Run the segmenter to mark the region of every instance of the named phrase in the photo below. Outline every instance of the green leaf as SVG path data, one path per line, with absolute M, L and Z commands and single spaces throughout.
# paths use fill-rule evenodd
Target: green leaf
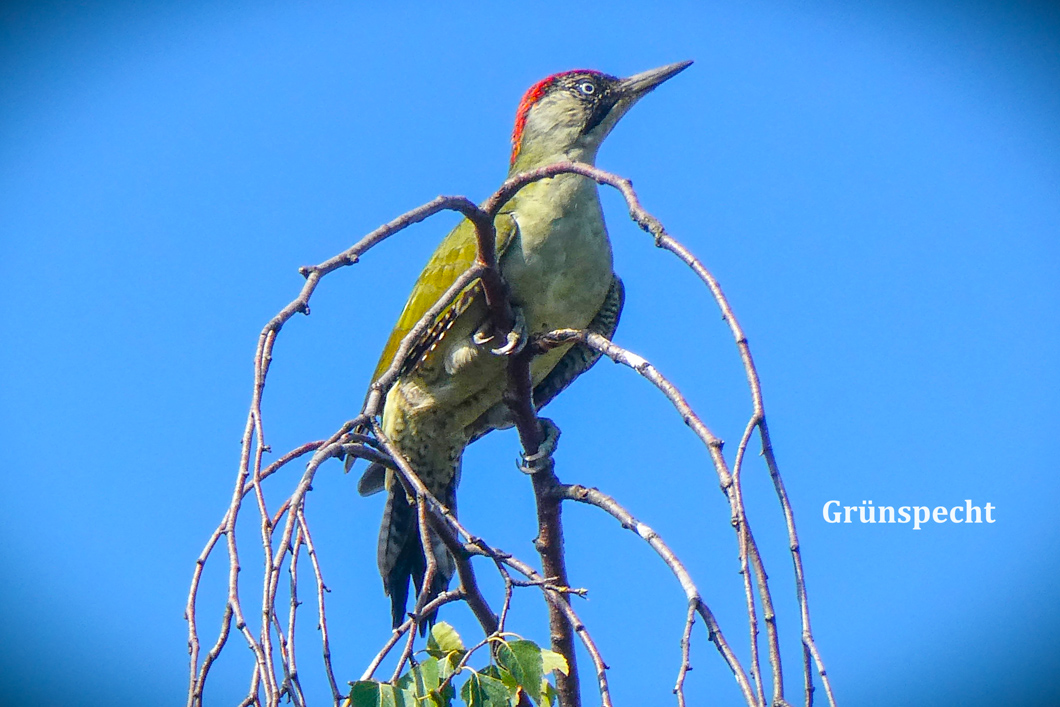
M 542 667 L 544 673 L 548 674 L 555 670 L 565 675 L 568 675 L 569 666 L 564 656 L 554 651 L 547 649 L 541 649 Z
M 555 704 L 558 697 L 556 690 L 548 680 L 543 678 L 542 681 L 542 689 L 541 691 L 543 703 L 548 705 L 548 707 L 553 707 Z
M 432 657 L 420 663 L 419 667 L 422 683 L 426 690 L 432 691 L 437 689 L 441 681 L 439 664 L 437 659 Z
M 379 693 L 380 683 L 373 681 L 359 681 L 352 684 L 349 696 L 347 700 L 348 707 L 378 707 L 380 703 L 380 698 Z
M 509 691 L 500 680 L 482 673 L 473 672 L 462 688 L 461 697 L 468 707 L 509 707 Z
M 426 695 L 421 695 L 416 692 L 414 688 L 395 688 L 394 692 L 395 700 L 397 707 L 416 707 L 422 704 L 421 699 L 426 701 Z
M 483 691 L 486 695 L 488 700 L 487 704 L 491 707 L 508 707 L 510 693 L 508 689 L 502 681 L 487 675 L 479 674 L 479 680 Z
M 479 673 L 501 681 L 509 696 L 509 705 L 515 705 L 518 703 L 518 692 L 520 688 L 518 683 L 509 671 L 496 665 L 490 665 Z
M 432 691 L 437 689 L 441 681 L 439 674 L 439 662 L 437 658 L 431 657 L 412 667 L 398 682 L 398 687 L 404 690 L 409 690 L 417 697 L 425 697 Z
M 455 697 L 455 689 L 453 683 L 449 682 L 442 690 L 432 692 L 431 696 L 434 701 L 433 707 L 450 707 Z
M 501 643 L 497 653 L 497 659 L 501 666 L 508 670 L 535 704 L 540 704 L 541 696 L 541 681 L 543 677 L 543 663 L 541 647 L 531 641 L 524 640 Z
M 480 677 L 478 674 L 473 672 L 469 678 L 464 684 L 461 690 L 461 697 L 468 707 L 485 707 L 485 694 L 481 686 Z
M 452 652 L 444 655 L 439 661 L 439 678 L 444 681 L 447 678 L 455 671 L 459 663 L 462 658 L 462 654 L 457 652 Z
M 347 703 L 350 707 L 411 707 L 416 704 L 415 695 L 394 688 L 394 686 L 373 681 L 359 681 L 352 684 Z
M 449 653 L 454 652 L 465 653 L 466 649 L 459 635 L 452 626 L 445 622 L 438 622 L 432 628 L 428 639 L 427 650 L 428 654 L 440 659 Z
M 404 693 L 391 685 L 383 684 L 380 687 L 380 707 L 406 707 L 406 703 L 404 697 Z M 415 705 L 415 697 L 410 695 L 413 705 Z

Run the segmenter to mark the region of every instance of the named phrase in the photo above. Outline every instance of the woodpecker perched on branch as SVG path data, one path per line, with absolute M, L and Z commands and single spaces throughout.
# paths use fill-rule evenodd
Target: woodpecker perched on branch
M 398 379 L 386 398 L 381 426 L 433 495 L 455 513 L 462 454 L 467 444 L 491 430 L 512 426 L 503 397 L 507 385 L 506 360 L 513 339 L 508 332 L 493 332 L 481 283 L 472 283 L 415 344 Z M 504 205 L 495 217 L 497 262 L 509 289 L 519 341 L 559 328 L 590 329 L 611 338 L 623 305 L 623 285 L 612 269 L 612 253 L 595 182 L 579 175 L 563 174 L 528 184 Z M 527 91 L 518 107 L 513 134 L 509 176 L 558 162 L 571 161 L 594 164 L 598 148 L 622 116 L 644 95 L 691 64 L 687 60 L 622 79 L 591 70 L 566 71 L 542 79 Z M 394 471 L 373 463 L 358 483 L 361 495 L 388 491 L 378 546 L 378 563 L 387 595 L 391 597 L 393 626 L 404 622 L 410 578 L 419 596 L 427 567 L 414 510 Z M 373 380 L 389 369 L 401 340 L 477 256 L 474 226 L 465 219 L 444 239 L 423 270 L 384 349 Z M 600 357 L 582 345 L 555 348 L 531 362 L 534 404 L 540 409 Z M 439 566 L 430 594 L 445 591 L 456 568 L 452 557 L 438 538 L 432 538 L 432 549 Z

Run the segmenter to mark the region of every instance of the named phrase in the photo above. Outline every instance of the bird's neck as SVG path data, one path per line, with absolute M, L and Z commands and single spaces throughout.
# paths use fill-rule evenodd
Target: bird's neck
M 551 149 L 546 145 L 530 139 L 524 139 L 523 143 L 516 154 L 516 159 L 512 162 L 509 172 L 509 177 L 552 164 L 568 161 L 579 162 L 594 165 L 599 146 L 582 141 L 576 143 L 563 149 Z

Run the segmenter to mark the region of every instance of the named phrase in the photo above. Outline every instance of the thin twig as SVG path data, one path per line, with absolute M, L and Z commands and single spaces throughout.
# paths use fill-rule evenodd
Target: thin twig
M 498 633 L 504 633 L 507 615 L 511 605 L 515 583 L 507 570 L 499 560 L 495 560 L 495 566 L 503 578 L 505 589 L 504 598 L 498 624 Z
M 734 492 L 731 472 L 721 450 L 723 444 L 700 419 L 679 390 L 644 358 L 616 345 L 601 335 L 592 332 L 566 329 L 553 331 L 539 338 L 535 346 L 546 348 L 574 341 L 580 342 L 618 362 L 632 368 L 655 385 L 669 399 L 684 421 L 695 433 L 707 448 L 722 490 L 729 502 L 733 518 L 741 520 L 738 534 L 741 554 L 746 551 L 755 574 L 756 586 L 762 603 L 770 651 L 770 660 L 773 671 L 773 703 L 783 701 L 783 683 L 780 662 L 779 644 L 767 575 L 743 509 L 743 498 Z M 748 603 L 753 603 L 753 596 L 748 596 Z
M 375 671 L 400 639 L 409 631 L 413 629 L 415 623 L 413 618 L 409 618 L 397 628 L 393 630 L 392 635 L 377 654 L 361 677 L 361 681 L 371 680 Z M 425 605 L 422 610 L 425 614 L 431 612 L 446 604 L 456 601 L 465 600 L 465 594 L 460 588 L 444 592 Z
M 694 606 L 706 623 L 710 637 L 733 674 L 749 706 L 757 703 L 747 676 L 716 622 L 701 593 L 683 564 L 656 531 L 639 521 L 613 498 L 595 489 L 577 485 L 560 485 L 552 490 L 557 498 L 572 500 L 601 508 L 619 521 L 623 527 L 630 530 L 646 541 L 672 571 L 682 587 L 690 606 Z M 686 636 L 690 629 L 686 622 Z M 683 670 L 679 684 L 683 683 Z
M 274 663 L 273 656 L 272 633 L 270 623 L 275 617 L 274 592 L 270 592 L 273 579 L 273 559 L 272 536 L 273 527 L 261 487 L 260 480 L 263 443 L 259 443 L 255 449 L 254 468 L 251 481 L 255 499 L 259 508 L 261 541 L 264 553 L 264 575 L 262 605 L 261 649 L 268 669 L 263 670 L 263 676 L 267 702 L 271 705 L 279 701 L 281 688 L 277 681 L 272 667 Z M 256 434 L 260 440 L 264 439 L 259 414 L 255 414 L 255 421 Z M 281 654 L 283 664 L 286 670 L 286 656 Z M 276 583 L 279 578 L 278 568 L 275 574 Z
M 530 579 L 538 583 L 550 605 L 554 606 L 563 613 L 570 625 L 581 640 L 593 663 L 596 672 L 598 687 L 603 707 L 613 707 L 610 695 L 609 683 L 606 672 L 609 668 L 604 661 L 600 652 L 589 632 L 563 594 L 550 588 L 544 577 L 524 562 L 510 555 L 503 555 L 503 562 Z
M 760 379 L 750 351 L 748 340 L 717 280 L 692 253 L 665 232 L 665 228 L 655 218 L 640 220 L 634 215 L 641 227 L 653 235 L 657 246 L 673 253 L 694 271 L 710 290 L 736 342 L 744 367 L 754 407 L 753 421 L 759 430 L 763 455 L 784 514 L 795 576 L 797 599 L 800 609 L 803 642 L 814 658 L 815 663 L 831 707 L 836 705 L 831 685 L 812 634 L 804 572 L 794 518 L 794 513 L 785 489 L 774 454 L 767 426 Z M 807 665 L 804 670 L 806 689 L 807 707 L 812 700 L 812 676 Z M 631 203 L 630 210 L 633 216 L 634 208 Z
M 251 705 L 256 705 L 260 706 L 259 689 L 260 691 L 260 672 L 259 668 L 256 664 L 251 677 L 251 685 L 247 697 L 240 703 L 240 707 L 248 707 Z
M 692 668 L 690 655 L 691 647 L 691 635 L 695 620 L 698 602 L 690 600 L 687 612 L 685 625 L 681 640 L 681 663 L 673 692 L 677 697 L 679 707 L 686 707 L 684 691 L 684 685 L 687 674 Z
M 431 588 L 438 570 L 437 559 L 434 552 L 429 529 L 427 516 L 426 503 L 423 498 L 416 498 L 414 502 L 417 518 L 417 527 L 421 544 L 426 560 L 426 568 L 412 615 L 414 630 L 409 631 L 405 648 L 396 665 L 390 682 L 395 684 L 400 676 L 405 663 L 409 660 L 412 654 L 416 635 L 422 623 L 427 617 L 422 614 L 423 608 L 430 598 Z
M 318 610 L 318 627 L 321 633 L 321 638 L 325 671 L 330 686 L 335 707 L 337 707 L 342 698 L 337 686 L 331 661 L 331 654 L 326 615 L 324 595 L 328 590 L 324 582 L 317 554 L 307 522 L 304 516 L 304 509 L 299 509 L 296 515 L 312 566 L 316 583 Z
M 296 615 L 297 609 L 300 604 L 297 597 L 297 584 L 298 560 L 301 548 L 304 544 L 303 525 L 300 521 L 291 555 L 291 561 L 289 566 L 290 582 L 290 603 L 286 647 L 287 680 L 292 701 L 297 705 L 305 706 L 305 697 L 300 684 L 295 652 L 295 641 Z
M 748 443 L 754 428 L 754 420 L 745 430 L 738 446 L 732 473 L 732 495 L 741 502 L 732 505 L 732 523 L 737 532 L 739 544 L 740 572 L 745 592 L 750 638 L 751 664 L 751 677 L 754 682 L 759 706 L 765 707 L 764 687 L 761 675 L 760 659 L 759 655 L 757 610 L 754 599 L 750 564 L 751 540 L 742 501 L 741 471 Z

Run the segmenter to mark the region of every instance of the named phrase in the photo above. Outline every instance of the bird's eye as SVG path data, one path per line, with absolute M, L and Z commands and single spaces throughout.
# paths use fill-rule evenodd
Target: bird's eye
M 577 89 L 582 95 L 586 96 L 590 96 L 594 94 L 596 90 L 595 85 L 591 82 L 585 81 L 577 85 Z

